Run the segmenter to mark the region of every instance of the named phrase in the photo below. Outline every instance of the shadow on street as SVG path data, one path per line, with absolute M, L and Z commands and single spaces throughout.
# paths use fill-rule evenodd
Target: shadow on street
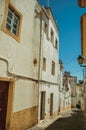
M 45 129 L 48 130 L 86 130 L 86 115 L 81 111 L 77 110 L 72 112 L 74 113 L 69 117 L 65 118 L 61 118 L 57 120 L 47 128 Z

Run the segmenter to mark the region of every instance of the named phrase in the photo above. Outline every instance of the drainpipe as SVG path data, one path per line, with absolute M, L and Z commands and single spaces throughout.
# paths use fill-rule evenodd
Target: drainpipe
M 30 80 L 36 82 L 39 80 L 35 79 L 34 79 L 28 76 L 25 76 L 11 72 L 13 65 L 10 70 L 9 63 L 8 59 L 4 58 L 5 57 L 0 57 L 0 60 L 5 62 L 7 65 L 7 74 L 8 76 L 12 76 L 14 79 L 14 77 L 18 77 L 24 79 Z
M 40 80 L 41 76 L 40 78 L 41 74 L 41 59 L 42 47 L 42 12 L 40 10 L 40 39 L 39 52 L 39 61 L 38 74 L 38 84 L 40 84 Z
M 38 117 L 39 115 L 39 111 L 40 105 L 39 107 L 39 102 L 40 94 L 39 96 L 40 89 L 40 85 L 41 71 L 41 60 L 42 46 L 42 11 L 38 12 L 36 11 L 37 14 L 35 18 L 39 18 L 40 20 L 40 32 L 39 45 L 39 59 L 38 72 Z
M 40 93 L 40 86 L 41 72 L 41 57 L 42 47 L 41 49 L 42 45 L 42 12 L 40 12 L 40 39 L 39 52 L 39 62 L 38 75 L 38 114 L 40 117 L 39 111 L 40 113 L 40 108 L 39 103 L 40 95 L 39 91 Z

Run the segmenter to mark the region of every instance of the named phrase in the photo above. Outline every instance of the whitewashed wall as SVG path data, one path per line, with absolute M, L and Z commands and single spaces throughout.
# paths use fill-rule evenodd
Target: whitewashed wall
M 42 78 L 43 80 L 52 82 L 57 83 L 58 76 L 57 78 L 57 76 L 59 72 L 59 39 L 58 32 L 56 32 L 56 30 L 50 18 L 49 20 L 49 24 L 48 35 L 49 39 L 47 39 L 45 34 L 42 30 L 42 56 L 41 60 L 44 56 L 46 59 L 46 71 L 42 71 Z M 57 38 L 58 43 L 57 47 L 58 45 L 58 49 L 55 48 L 55 45 L 53 47 L 53 45 L 50 40 L 51 39 L 50 37 L 51 27 L 54 33 L 54 45 L 55 43 L 55 39 Z M 52 61 L 56 62 L 55 63 L 55 75 L 52 75 L 51 73 L 52 65 Z
M 41 84 L 39 88 L 39 108 L 40 106 L 41 92 L 41 91 L 45 91 L 46 93 L 45 106 L 45 112 L 46 114 L 50 113 L 50 94 L 53 93 L 53 112 L 54 112 L 58 111 L 59 103 L 59 92 L 58 88 L 60 88 L 56 85 L 51 85 L 45 84 Z M 39 119 L 40 117 L 40 108 L 39 110 Z
M 11 0 L 11 1 L 16 8 L 22 13 L 23 17 L 21 31 L 21 37 L 20 42 L 18 42 L 13 38 L 9 35 L 2 31 L 1 28 L 3 21 L 4 17 L 5 5 L 5 0 L 0 0 L 0 76 L 2 77 L 14 77 L 13 74 L 15 74 L 15 84 L 14 97 L 14 101 L 13 110 L 14 112 L 27 108 L 34 106 L 38 104 L 38 85 L 34 82 L 27 79 L 27 78 L 38 79 L 38 72 L 39 46 L 40 25 L 40 21 L 39 19 L 35 19 L 35 14 L 36 0 Z M 33 61 L 36 57 L 37 61 L 37 65 L 35 66 L 34 67 Z M 7 73 L 8 70 L 10 72 L 10 76 Z M 17 76 L 21 76 L 23 78 L 17 78 Z
M 2 57 L 8 60 L 9 64 L 9 68 L 11 72 L 16 74 L 28 77 L 36 78 L 37 80 L 38 74 L 38 64 L 37 64 L 36 68 L 33 63 L 34 58 L 36 58 L 38 63 L 39 51 L 39 43 L 40 27 L 39 25 L 40 21 L 39 19 L 35 19 L 35 10 L 34 12 L 36 5 L 36 0 L 24 0 L 26 1 L 20 0 L 11 0 L 14 6 L 22 13 L 23 17 L 21 31 L 21 37 L 20 42 L 18 42 L 13 38 L 9 35 L 8 35 L 2 31 L 1 32 L 1 27 L 3 20 L 4 16 L 5 4 L 5 0 L 0 0 L 0 34 L 1 38 L 0 39 L 0 57 Z

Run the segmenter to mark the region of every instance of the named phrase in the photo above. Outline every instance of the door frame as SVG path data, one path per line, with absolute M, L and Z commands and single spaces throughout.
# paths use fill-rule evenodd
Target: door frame
M 41 91 L 41 95 L 40 106 L 40 120 L 43 120 L 45 115 L 45 108 L 46 96 L 46 91 Z
M 53 114 L 53 99 L 54 93 L 50 93 L 50 116 L 54 115 Z
M 0 81 L 7 82 L 9 82 L 8 94 L 8 98 L 7 109 L 6 118 L 6 122 L 5 126 L 6 130 L 10 130 L 11 119 L 13 111 L 13 103 L 14 95 L 15 81 L 13 78 L 8 78 L 0 77 Z

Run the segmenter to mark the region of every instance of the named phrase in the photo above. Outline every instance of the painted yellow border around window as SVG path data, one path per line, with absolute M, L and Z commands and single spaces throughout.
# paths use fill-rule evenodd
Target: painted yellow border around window
M 20 42 L 20 40 L 21 28 L 23 16 L 18 10 L 12 3 L 10 0 L 6 0 L 5 9 L 4 17 L 1 29 L 3 30 L 1 31 L 3 31 L 12 37 L 17 41 Z M 16 12 L 20 19 L 18 30 L 18 34 L 16 35 L 9 31 L 6 27 L 6 21 L 8 13 L 8 6 L 9 6 Z

